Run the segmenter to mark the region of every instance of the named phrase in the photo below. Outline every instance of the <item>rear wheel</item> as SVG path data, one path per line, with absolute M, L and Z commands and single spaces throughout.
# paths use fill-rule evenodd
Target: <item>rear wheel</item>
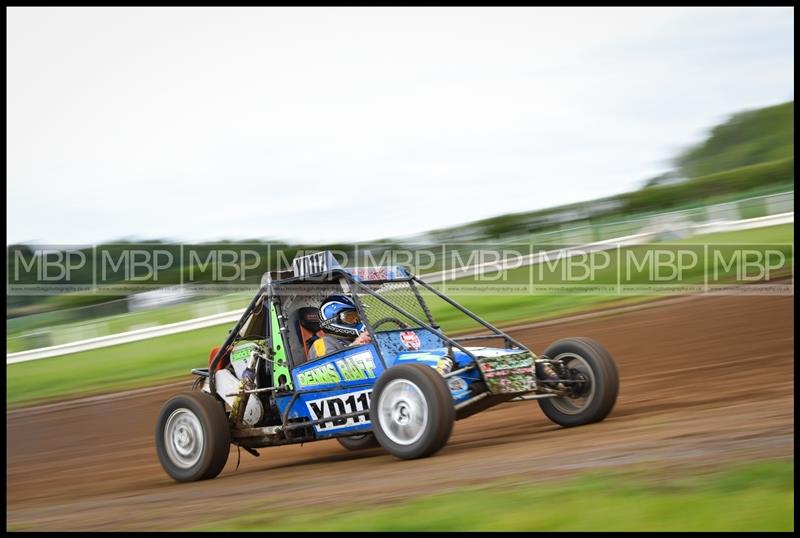
M 362 434 L 346 437 L 340 437 L 336 439 L 343 447 L 349 450 L 359 450 L 381 446 L 380 445 L 375 437 L 372 433 L 366 433 Z
M 572 378 L 581 382 L 569 386 L 570 394 L 566 396 L 538 400 L 540 407 L 547 417 L 555 423 L 567 427 L 576 426 L 601 421 L 606 418 L 613 408 L 618 394 L 618 372 L 614 361 L 609 352 L 594 339 L 577 337 L 559 340 L 546 349 L 542 354 L 553 360 L 561 360 Z
M 429 456 L 443 447 L 447 442 L 452 431 L 455 415 L 453 400 L 445 382 L 439 373 L 427 365 L 415 364 L 404 364 L 387 369 L 376 382 L 370 407 L 370 419 L 372 423 L 374 436 L 385 450 L 401 459 L 411 459 Z
M 155 435 L 155 441 L 158 457 L 162 466 L 169 476 L 180 482 L 188 482 L 216 477 L 223 469 L 228 457 L 231 438 L 228 420 L 222 403 L 209 394 L 201 392 L 194 392 L 177 395 L 164 404 L 158 418 Z

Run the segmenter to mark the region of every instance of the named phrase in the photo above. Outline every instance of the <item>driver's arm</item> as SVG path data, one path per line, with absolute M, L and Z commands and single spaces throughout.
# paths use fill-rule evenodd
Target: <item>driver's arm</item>
M 353 341 L 351 345 L 357 345 L 369 343 L 372 341 L 370 334 L 366 331 L 362 331 Z

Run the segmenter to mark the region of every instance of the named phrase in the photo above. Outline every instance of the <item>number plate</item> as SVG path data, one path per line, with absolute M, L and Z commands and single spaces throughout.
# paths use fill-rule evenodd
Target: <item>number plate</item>
M 312 420 L 319 420 L 345 414 L 368 410 L 372 390 L 369 389 L 307 401 Z M 314 425 L 317 432 L 322 433 L 350 427 L 357 425 L 365 425 L 370 423 L 368 414 L 344 419 L 338 419 Z

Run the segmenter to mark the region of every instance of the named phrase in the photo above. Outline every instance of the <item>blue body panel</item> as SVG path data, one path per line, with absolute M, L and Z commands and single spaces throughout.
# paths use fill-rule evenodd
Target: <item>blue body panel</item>
M 292 380 L 298 396 L 292 403 L 292 394 L 276 397 L 279 410 L 283 415 L 290 404 L 289 419 L 314 421 L 338 415 L 368 410 L 372 389 L 375 382 L 385 369 L 399 363 L 417 363 L 427 365 L 443 373 L 465 367 L 473 362 L 470 357 L 456 348 L 452 349 L 453 360 L 447 359 L 448 351 L 441 339 L 426 329 L 407 329 L 376 333 L 376 342 L 344 349 L 301 365 L 292 370 Z M 315 436 L 320 439 L 364 432 L 372 428 L 367 414 L 357 417 L 326 422 L 314 426 Z M 481 372 L 476 368 L 448 379 L 455 404 L 470 397 L 469 385 L 482 380 Z M 467 348 L 477 355 L 515 351 L 492 348 Z M 376 345 L 380 346 L 386 365 L 382 364 Z M 451 381 L 459 377 L 463 382 Z
M 324 418 L 368 409 L 372 387 L 384 369 L 373 343 L 344 349 L 298 366 L 291 373 L 294 386 L 298 394 L 289 412 L 289 419 L 319 420 Z M 325 422 L 314 427 L 317 437 L 322 438 L 334 436 L 347 432 L 357 432 L 371 428 L 367 415 L 336 422 Z M 279 409 L 282 415 L 292 399 L 290 395 L 276 398 Z

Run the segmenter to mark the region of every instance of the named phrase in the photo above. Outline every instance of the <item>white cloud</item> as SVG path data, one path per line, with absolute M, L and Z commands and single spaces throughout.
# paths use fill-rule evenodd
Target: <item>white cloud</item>
M 8 241 L 92 242 L 130 236 L 184 240 L 267 237 L 317 241 L 366 239 L 412 233 L 512 211 L 523 211 L 625 191 L 664 169 L 676 150 L 701 138 L 704 129 L 741 108 L 768 105 L 793 98 L 793 11 L 789 9 L 609 9 L 468 8 L 138 9 L 13 9 L 8 9 L 7 113 Z

